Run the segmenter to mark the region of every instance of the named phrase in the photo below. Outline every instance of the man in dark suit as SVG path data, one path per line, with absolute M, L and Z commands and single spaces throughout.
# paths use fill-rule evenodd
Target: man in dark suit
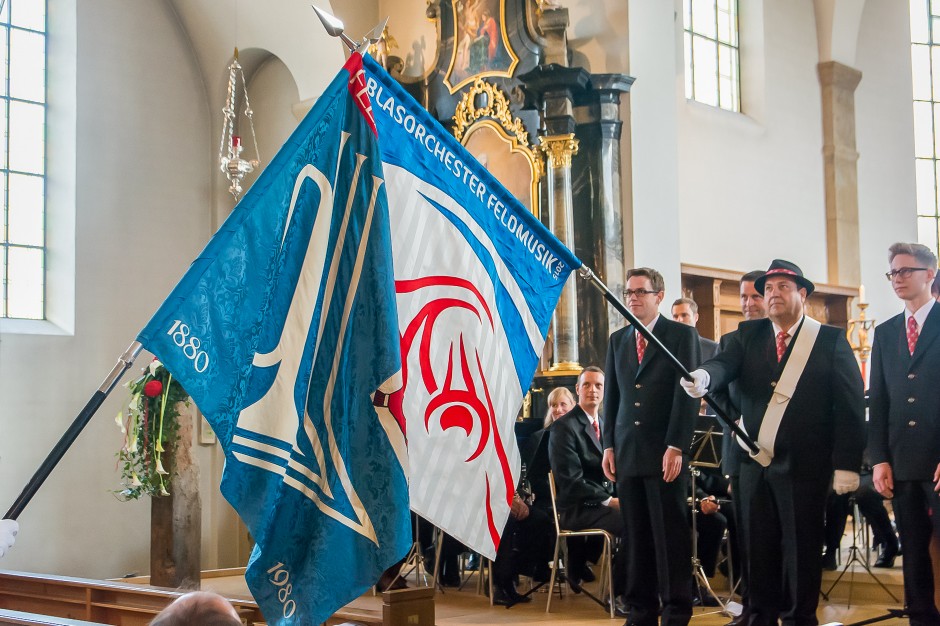
M 733 509 L 729 525 L 729 534 L 733 549 L 733 562 L 739 582 L 737 590 L 741 598 L 742 610 L 740 614 L 729 622 L 726 626 L 745 626 L 750 620 L 748 571 L 749 567 L 743 531 L 744 526 L 738 496 L 740 485 L 739 481 L 741 460 L 748 456 L 737 443 L 728 425 L 722 422 L 722 471 L 731 483 L 730 491 Z M 754 285 L 756 280 L 765 274 L 763 270 L 754 270 L 743 275 L 739 282 L 739 290 L 741 309 L 745 321 L 764 319 L 768 316 L 763 294 L 757 291 Z M 732 382 L 726 390 L 714 393 L 713 397 L 725 407 L 725 412 L 734 419 L 740 418 L 740 400 L 738 396 L 737 383 Z M 737 330 L 721 336 L 719 343 L 719 351 L 724 349 L 728 342 L 732 340 Z
M 750 567 L 750 626 L 775 626 L 781 618 L 784 624 L 815 626 L 820 585 L 825 506 L 831 483 L 838 494 L 857 488 L 864 444 L 864 403 L 861 377 L 855 357 L 842 329 L 822 325 L 804 315 L 805 300 L 815 287 L 795 264 L 776 259 L 754 287 L 764 294 L 770 319 L 742 322 L 721 353 L 691 374 L 695 382 L 681 381 L 691 396 L 701 397 L 707 388 L 719 390 L 736 380 L 744 430 L 761 445 L 760 462 L 749 457 L 740 465 L 740 499 Z
M 605 374 L 597 366 L 589 366 L 582 371 L 578 379 L 576 389 L 579 405 L 554 423 L 549 443 L 549 458 L 556 485 L 556 499 L 561 527 L 568 530 L 603 529 L 618 537 L 622 536 L 623 524 L 619 509 L 619 499 L 613 496 L 612 485 L 607 482 L 601 467 L 602 454 L 600 438 L 599 408 L 603 395 Z M 582 579 L 593 579 L 586 565 L 587 558 L 584 541 L 570 540 L 568 547 L 567 575 L 573 590 L 578 591 Z M 623 589 L 623 560 L 615 554 L 613 569 L 614 596 L 621 594 Z
M 886 498 L 893 498 L 893 506 L 903 549 L 903 569 L 906 603 L 912 626 L 940 624 L 940 614 L 934 600 L 934 580 L 929 549 L 932 529 L 940 537 L 940 389 L 937 382 L 940 371 L 940 308 L 931 295 L 931 285 L 937 273 L 937 256 L 924 245 L 899 243 L 890 247 L 890 278 L 896 294 L 905 302 L 905 311 L 877 327 L 873 344 L 870 389 L 870 451 L 875 489 Z
M 688 474 L 683 455 L 690 447 L 699 403 L 685 396 L 677 384 L 679 375 L 670 361 L 655 344 L 649 343 L 632 325 L 612 333 L 609 344 L 606 364 L 605 421 L 603 425 L 604 471 L 608 478 L 616 480 L 623 516 L 628 555 L 626 597 L 629 626 L 651 626 L 657 623 L 658 610 L 662 601 L 662 624 L 671 626 L 688 624 L 692 609 L 691 564 L 691 536 L 687 518 Z M 674 355 L 689 369 L 701 360 L 696 330 L 666 318 L 657 313 L 664 296 L 664 282 L 660 273 L 650 268 L 637 268 L 627 271 L 625 299 L 631 312 Z
M 671 308 L 672 319 L 677 322 L 693 327 L 697 327 L 699 316 L 697 303 L 693 299 L 683 297 L 674 301 Z M 699 341 L 702 361 L 706 361 L 714 357 L 719 352 L 719 343 L 713 340 L 705 337 L 699 336 Z

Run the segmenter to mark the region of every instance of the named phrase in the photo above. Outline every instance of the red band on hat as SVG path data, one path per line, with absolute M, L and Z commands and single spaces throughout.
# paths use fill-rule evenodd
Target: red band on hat
M 794 271 L 786 269 L 780 268 L 769 270 L 764 274 L 767 276 L 774 274 L 779 274 L 798 275 Z

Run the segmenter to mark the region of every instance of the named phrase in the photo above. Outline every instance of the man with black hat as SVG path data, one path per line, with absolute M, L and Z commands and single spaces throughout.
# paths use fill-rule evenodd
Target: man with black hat
M 755 281 L 755 288 L 765 296 L 769 319 L 743 322 L 719 355 L 691 373 L 695 382 L 681 381 L 689 395 L 700 398 L 709 388 L 719 390 L 736 380 L 744 430 L 759 444 L 760 452 L 749 456 L 740 467 L 740 499 L 750 566 L 750 626 L 770 626 L 778 623 L 815 626 L 820 584 L 825 505 L 830 484 L 838 494 L 857 489 L 865 439 L 863 385 L 855 357 L 842 329 L 826 326 L 805 315 L 805 301 L 815 288 L 794 263 L 775 259 L 766 273 Z

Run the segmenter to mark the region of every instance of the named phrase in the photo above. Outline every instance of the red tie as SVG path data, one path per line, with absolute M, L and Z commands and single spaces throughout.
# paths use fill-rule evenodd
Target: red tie
M 642 363 L 644 357 L 647 344 L 645 337 L 637 333 L 636 338 L 636 344 L 638 363 Z
M 779 363 L 781 361 L 786 351 L 787 347 L 786 341 L 790 336 L 786 332 L 780 331 L 776 337 L 776 349 L 778 361 Z
M 600 436 L 599 425 L 597 420 L 593 420 L 592 423 L 595 434 L 598 440 L 599 442 L 600 440 Z
M 913 355 L 919 335 L 917 321 L 913 316 L 908 317 L 907 330 L 907 341 L 910 354 Z

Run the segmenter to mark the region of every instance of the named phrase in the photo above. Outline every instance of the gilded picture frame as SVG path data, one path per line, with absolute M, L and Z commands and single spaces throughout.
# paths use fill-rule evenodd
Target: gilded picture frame
M 480 77 L 511 77 L 520 60 L 510 44 L 505 22 L 505 0 L 451 0 L 454 29 L 454 40 L 448 69 L 443 79 L 444 84 L 452 94 Z

